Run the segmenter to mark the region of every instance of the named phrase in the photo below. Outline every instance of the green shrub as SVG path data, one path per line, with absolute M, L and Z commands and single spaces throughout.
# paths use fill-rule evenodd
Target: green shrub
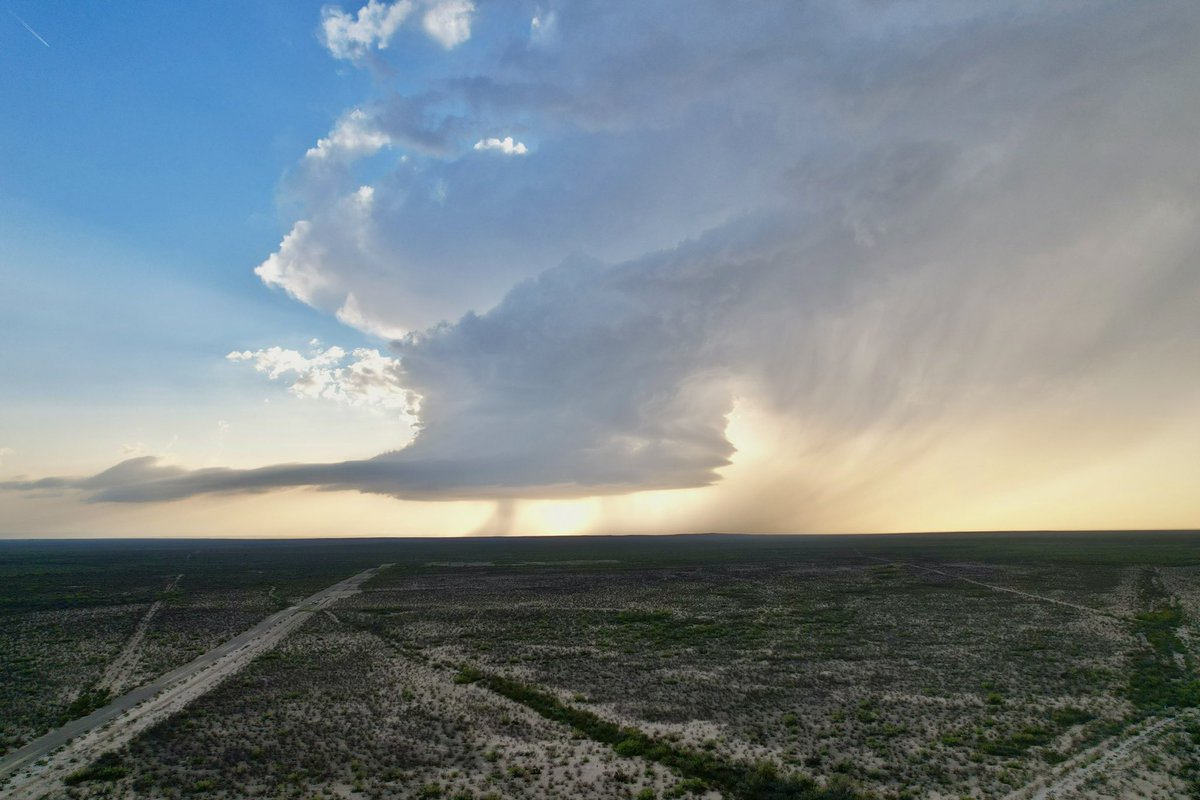
M 71 773 L 64 779 L 64 783 L 70 786 L 92 781 L 114 782 L 128 775 L 128 768 L 124 766 L 119 756 L 115 753 L 105 753 L 90 765 Z
M 1054 711 L 1051 717 L 1054 723 L 1065 728 L 1084 723 L 1094 719 L 1094 715 L 1076 707 L 1068 706 Z
M 646 748 L 646 743 L 644 739 L 637 737 L 631 737 L 623 740 L 614 745 L 614 750 L 620 755 L 628 757 L 639 756 L 645 752 Z

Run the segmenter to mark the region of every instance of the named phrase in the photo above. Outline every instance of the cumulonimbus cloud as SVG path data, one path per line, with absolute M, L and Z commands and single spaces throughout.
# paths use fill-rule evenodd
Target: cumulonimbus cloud
M 96 476 L 8 482 L 7 489 L 81 489 L 97 500 L 134 502 L 294 486 L 357 490 L 415 498 L 570 496 L 711 484 L 734 455 L 724 427 L 735 398 L 749 398 L 804 438 L 806 459 L 854 439 L 861 464 L 883 459 L 887 440 L 921 443 L 885 459 L 892 470 L 954 440 L 943 419 L 970 426 L 1036 401 L 1053 419 L 1085 402 L 1090 415 L 1115 422 L 1156 407 L 1162 420 L 1189 413 L 1186 400 L 1200 398 L 1200 375 L 1180 367 L 1200 359 L 1199 170 L 1192 151 L 1200 120 L 1192 42 L 1200 12 L 1188 3 L 1006 8 L 937 3 L 915 20 L 899 8 L 786 4 L 731 20 L 719 7 L 582 4 L 556 9 L 553 39 L 496 44 L 493 69 L 437 79 L 420 95 L 375 97 L 360 123 L 392 142 L 399 156 L 365 187 L 352 183 L 302 196 L 303 217 L 258 272 L 266 282 L 367 331 L 393 330 L 391 382 L 420 398 L 420 435 L 405 449 L 353 462 L 189 471 L 138 458 Z M 538 130 L 537 158 L 470 158 L 474 142 L 517 121 Z M 1088 454 L 1105 433 L 1060 427 L 1056 448 Z M 673 12 L 693 22 L 667 39 L 656 34 Z

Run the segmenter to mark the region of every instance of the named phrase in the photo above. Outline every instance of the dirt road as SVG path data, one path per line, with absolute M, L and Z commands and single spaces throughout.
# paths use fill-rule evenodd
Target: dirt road
M 140 645 L 151 623 L 164 602 L 160 599 L 153 603 L 142 618 L 119 655 L 110 663 L 104 674 L 96 685 L 96 689 L 108 689 L 115 692 L 125 686 L 140 656 Z M 164 594 L 171 592 L 184 575 L 178 574 L 163 589 Z
M 360 585 L 379 571 L 377 566 L 331 586 L 290 607 L 268 617 L 250 629 L 188 663 L 119 697 L 106 706 L 85 717 L 75 720 L 31 742 L 0 759 L 0 779 L 12 775 L 0 789 L 0 798 L 37 798 L 61 789 L 61 778 L 105 752 L 121 746 L 142 731 L 218 685 L 224 679 L 276 644 L 306 621 L 310 615 L 359 590 Z
M 875 557 L 866 557 L 870 560 L 877 561 L 893 566 L 905 567 L 939 575 L 992 590 L 1016 595 L 1029 599 L 1050 603 L 1101 616 L 1118 619 L 1127 619 L 1127 617 L 1098 609 L 1009 587 L 986 583 L 957 574 L 909 562 L 891 561 Z

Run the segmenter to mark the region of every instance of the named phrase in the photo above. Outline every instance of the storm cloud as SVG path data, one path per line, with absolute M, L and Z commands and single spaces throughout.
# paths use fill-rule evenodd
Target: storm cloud
M 899 468 L 1022 405 L 1048 409 L 1048 420 L 1085 408 L 1089 419 L 1114 419 L 1108 429 L 1059 427 L 1056 447 L 1095 454 L 1097 441 L 1121 441 L 1122 419 L 1151 415 L 1161 424 L 1193 415 L 1200 392 L 1200 171 L 1199 8 L 1193 3 L 772 3 L 737 10 L 715 3 L 581 3 L 544 9 L 494 3 L 478 9 L 473 37 L 419 87 L 381 75 L 377 93 L 346 114 L 284 182 L 300 214 L 278 250 L 257 269 L 265 282 L 369 334 L 391 335 L 395 391 L 420 399 L 417 438 L 405 448 L 350 462 L 188 470 L 139 457 L 90 478 L 8 482 L 7 489 L 79 489 L 98 501 L 137 502 L 301 486 L 418 498 L 582 496 L 713 484 L 735 454 L 725 428 L 734 403 L 751 402 L 778 421 L 780 436 L 797 437 L 797 459 L 818 459 L 847 442 L 905 440 L 902 452 L 879 444 L 850 481 Z

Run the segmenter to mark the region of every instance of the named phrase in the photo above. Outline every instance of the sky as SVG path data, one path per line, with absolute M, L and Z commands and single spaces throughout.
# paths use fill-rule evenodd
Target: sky
M 1200 528 L 1200 49 L 1200 7 L 1193 2 L 910 2 L 891 0 L 768 3 L 412 0 L 88 4 L 10 0 L 0 18 L 0 386 L 0 536 L 274 536 Z

